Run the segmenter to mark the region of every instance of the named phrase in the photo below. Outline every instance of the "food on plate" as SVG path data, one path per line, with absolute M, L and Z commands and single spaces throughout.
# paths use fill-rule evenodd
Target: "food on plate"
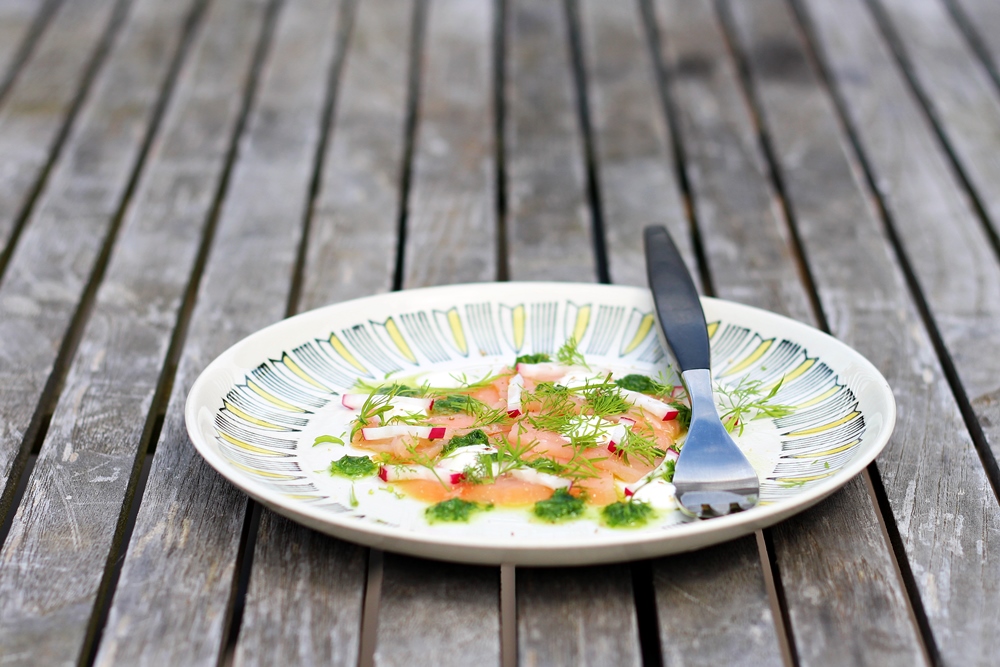
M 535 354 L 518 357 L 513 363 L 474 381 L 458 378 L 447 386 L 398 379 L 379 385 L 361 385 L 341 396 L 341 408 L 350 412 L 349 429 L 342 437 L 321 436 L 316 443 L 346 443 L 360 455 L 344 454 L 330 464 L 329 473 L 354 480 L 378 475 L 383 489 L 428 503 L 424 516 L 430 523 L 468 521 L 473 515 L 498 507 L 527 507 L 536 521 L 555 523 L 591 516 L 612 529 L 642 526 L 663 510 L 673 509 L 672 474 L 689 422 L 690 410 L 686 394 L 669 369 L 657 377 L 635 374 L 620 374 L 590 365 L 570 338 L 554 356 Z M 733 393 L 729 414 L 730 429 L 761 414 L 772 416 L 785 407 L 768 404 L 778 388 L 752 386 Z

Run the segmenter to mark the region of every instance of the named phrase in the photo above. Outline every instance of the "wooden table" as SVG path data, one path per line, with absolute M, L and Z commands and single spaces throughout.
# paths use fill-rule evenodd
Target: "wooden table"
M 0 665 L 486 665 L 613 664 L 992 665 L 1000 651 L 1000 2 L 986 0 L 176 0 L 0 0 Z M 183 398 L 200 371 L 229 344 L 289 314 L 363 295 L 436 284 L 515 279 L 645 284 L 639 230 L 652 221 L 669 225 L 706 293 L 784 313 L 830 332 L 874 361 L 893 386 L 900 413 L 895 435 L 875 464 L 823 504 L 759 534 L 698 552 L 645 562 L 567 569 L 461 567 L 370 550 L 314 533 L 259 507 L 209 468 L 191 447 L 183 424 Z

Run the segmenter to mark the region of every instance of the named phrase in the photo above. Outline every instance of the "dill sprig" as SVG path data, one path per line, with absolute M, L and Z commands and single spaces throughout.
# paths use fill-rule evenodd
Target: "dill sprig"
M 655 440 L 642 434 L 635 429 L 626 429 L 626 434 L 624 440 L 616 445 L 616 453 L 620 452 L 625 463 L 630 465 L 629 456 L 633 456 L 647 465 L 653 465 L 656 459 L 661 458 L 665 455 L 665 451 L 660 448 Z
M 529 462 L 523 457 L 538 443 L 534 440 L 522 443 L 520 437 L 514 442 L 504 436 L 499 436 L 492 441 L 497 451 L 493 453 L 482 453 L 477 456 L 477 462 L 463 471 L 465 481 L 469 483 L 478 484 L 492 483 L 502 475 L 517 469 L 531 467 Z
M 589 367 L 584 356 L 578 349 L 578 342 L 575 337 L 570 336 L 556 353 L 556 358 L 558 362 L 568 365 L 578 365 L 583 366 L 589 369 Z
M 732 432 L 738 428 L 738 434 L 742 435 L 745 423 L 758 418 L 777 418 L 787 416 L 793 412 L 793 406 L 783 404 L 771 403 L 782 386 L 783 378 L 765 393 L 764 384 L 761 380 L 751 380 L 745 376 L 734 387 L 718 386 L 715 391 L 722 397 L 722 420 L 728 431 Z

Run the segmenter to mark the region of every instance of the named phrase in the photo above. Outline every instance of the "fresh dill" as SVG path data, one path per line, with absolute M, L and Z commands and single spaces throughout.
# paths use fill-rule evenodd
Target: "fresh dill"
M 633 456 L 647 465 L 654 465 L 656 459 L 664 457 L 665 453 L 653 438 L 640 433 L 638 429 L 626 429 L 625 439 L 616 445 L 616 453 L 620 453 L 625 463 L 630 464 L 629 457 Z
M 577 365 L 589 368 L 585 358 L 578 348 L 578 342 L 575 337 L 570 336 L 556 353 L 556 359 L 561 363 L 568 365 Z
M 781 388 L 784 377 L 765 393 L 764 383 L 759 380 L 754 380 L 744 377 L 733 387 L 719 385 L 716 389 L 717 394 L 721 399 L 721 418 L 729 433 L 738 430 L 738 434 L 742 435 L 746 422 L 761 418 L 778 418 L 787 416 L 793 412 L 793 406 L 771 402 Z
M 624 389 L 646 394 L 659 396 L 670 393 L 672 387 L 664 385 L 654 380 L 648 376 L 639 374 L 629 374 L 615 381 L 616 385 Z

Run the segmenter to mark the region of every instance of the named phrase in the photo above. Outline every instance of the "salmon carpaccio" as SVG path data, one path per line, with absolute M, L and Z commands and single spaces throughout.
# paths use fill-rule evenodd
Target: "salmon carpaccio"
M 354 446 L 372 453 L 382 479 L 409 496 L 431 504 L 454 498 L 503 507 L 528 506 L 551 497 L 560 488 L 596 507 L 621 501 L 626 485 L 637 482 L 679 451 L 676 444 L 683 431 L 683 420 L 678 418 L 687 405 L 675 387 L 659 384 L 643 376 L 630 375 L 625 378 L 643 378 L 655 390 L 637 391 L 619 386 L 628 384 L 622 379 L 584 367 L 554 363 L 520 363 L 485 380 L 456 388 L 411 387 L 404 385 L 383 386 L 366 395 L 350 395 L 358 412 L 351 439 Z

